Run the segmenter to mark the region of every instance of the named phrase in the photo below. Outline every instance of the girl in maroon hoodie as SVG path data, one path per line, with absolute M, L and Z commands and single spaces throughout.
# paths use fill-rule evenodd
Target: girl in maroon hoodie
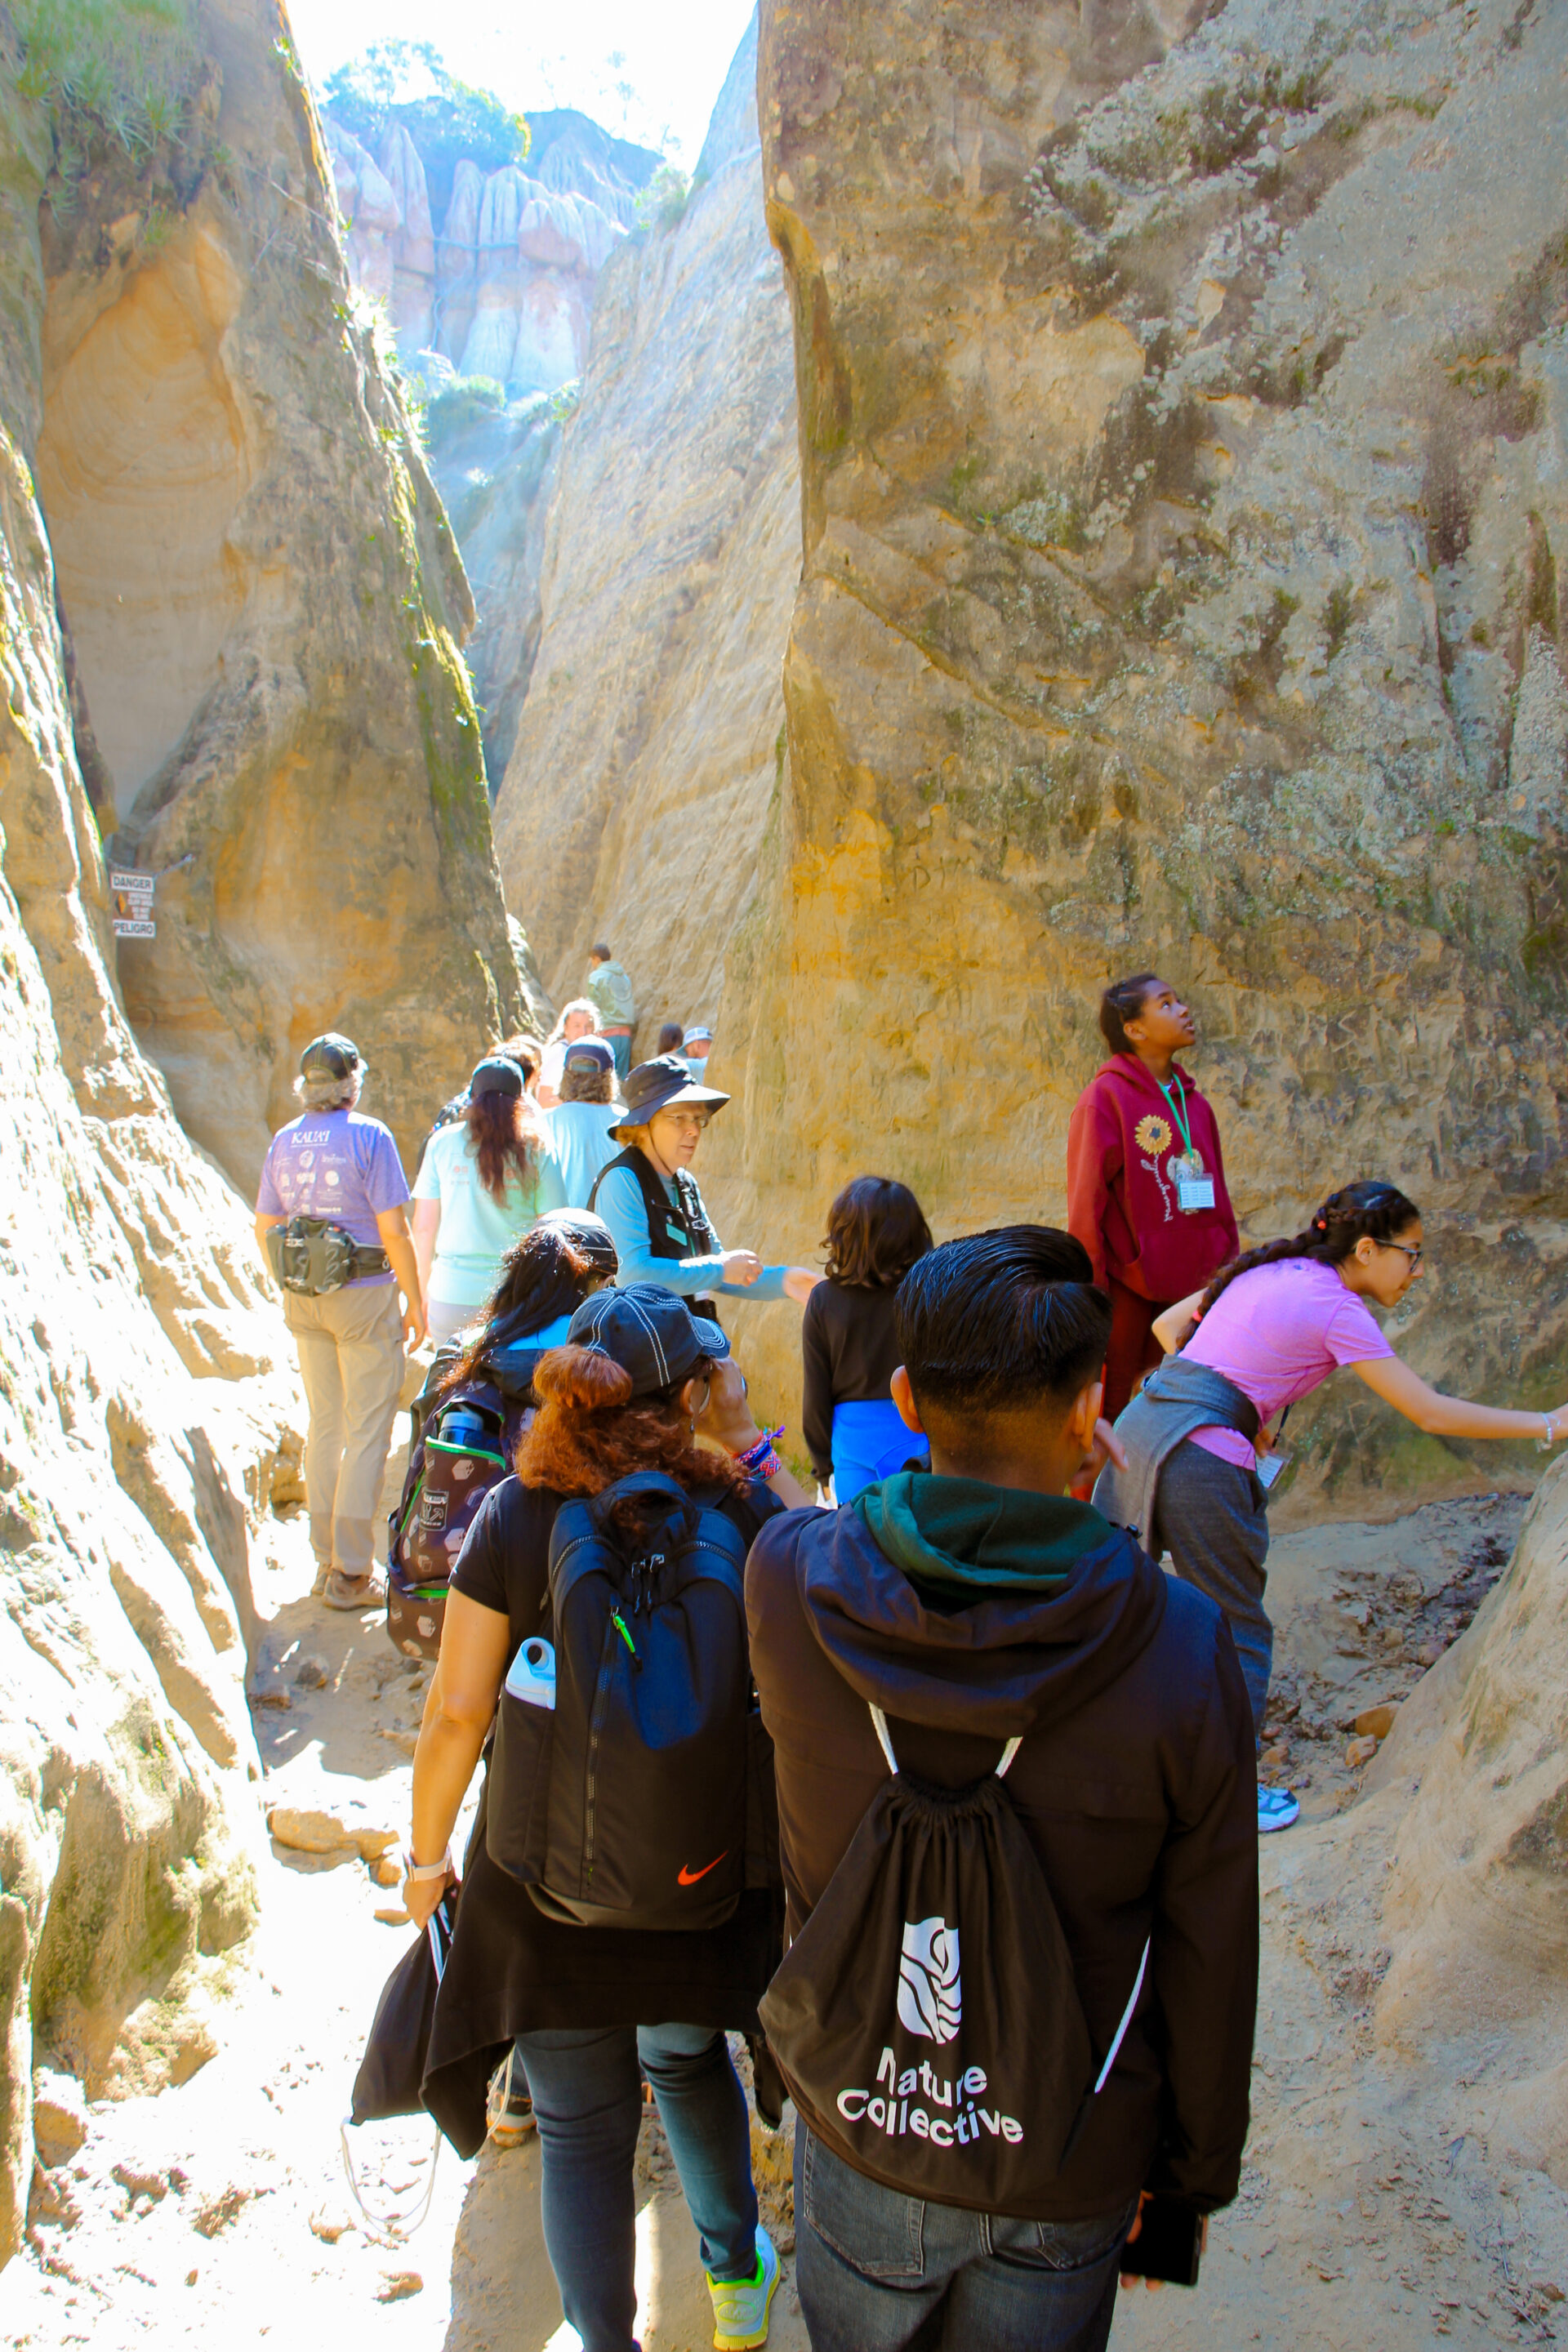
M 1146 971 L 1105 990 L 1099 1022 L 1112 1054 L 1080 1096 L 1070 1120 L 1068 1152 L 1068 1228 L 1089 1253 L 1096 1283 L 1110 1293 L 1113 1318 L 1105 1369 L 1103 1412 L 1112 1423 L 1129 1401 L 1139 1378 L 1162 1360 L 1152 1325 L 1163 1307 L 1201 1286 L 1238 1247 L 1237 1229 L 1226 1185 L 1218 1131 L 1212 1108 L 1173 1056 L 1194 1043 L 1194 1017 L 1171 985 Z

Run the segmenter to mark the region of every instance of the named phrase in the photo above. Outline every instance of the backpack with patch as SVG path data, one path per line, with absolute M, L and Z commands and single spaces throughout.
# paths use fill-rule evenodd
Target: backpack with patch
M 594 1498 L 562 1504 L 549 1547 L 550 1623 L 521 1647 L 501 1691 L 489 1784 L 487 1842 L 491 1859 L 522 1883 L 546 1915 L 580 1925 L 671 1930 L 714 1927 L 731 1916 L 744 1888 L 778 1883 L 771 1743 L 763 1728 L 751 1675 L 743 1600 L 744 1540 L 725 1514 L 658 1472 L 624 1477 Z
M 1004 1787 L 1020 1741 L 1009 1740 L 993 1774 L 959 1790 L 943 1790 L 900 1772 L 883 1714 L 870 1710 L 891 1774 L 865 1814 L 846 1853 L 759 2005 L 763 2022 L 786 2085 L 811 2130 L 857 2169 L 914 2199 L 1025 2217 L 1050 2189 L 1114 2063 L 1145 1980 L 1147 1947 L 1116 2036 L 1098 2069 L 1064 1934 L 1040 1865 Z

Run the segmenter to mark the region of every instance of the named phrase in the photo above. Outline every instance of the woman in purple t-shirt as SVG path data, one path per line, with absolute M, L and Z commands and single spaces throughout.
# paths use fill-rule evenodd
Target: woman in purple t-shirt
M 1265 1482 L 1258 1473 L 1272 1448 L 1268 1423 L 1345 1365 L 1422 1431 L 1443 1436 L 1536 1439 L 1544 1449 L 1568 1431 L 1568 1404 L 1550 1412 L 1495 1409 L 1448 1397 L 1432 1389 L 1394 1353 L 1368 1310 L 1396 1307 L 1423 1269 L 1424 1244 L 1420 1212 L 1395 1186 L 1362 1181 L 1331 1195 L 1302 1234 L 1244 1253 L 1219 1272 L 1208 1287 L 1172 1307 L 1152 1327 L 1164 1348 L 1223 1375 L 1254 1405 L 1259 1423 L 1256 1444 L 1236 1429 L 1214 1425 L 1196 1428 L 1160 1463 L 1150 1549 L 1169 1550 L 1176 1573 L 1210 1593 L 1229 1618 L 1259 1731 L 1270 1678 L 1273 1633 L 1263 1601 L 1268 1544 Z M 1289 1790 L 1259 1789 L 1259 1831 L 1288 1826 L 1300 1809 Z

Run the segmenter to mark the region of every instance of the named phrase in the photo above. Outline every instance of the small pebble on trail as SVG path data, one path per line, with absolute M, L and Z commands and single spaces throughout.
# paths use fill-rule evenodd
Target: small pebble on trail
M 1344 1759 L 1347 1769 L 1353 1770 L 1361 1769 L 1375 1756 L 1379 1743 L 1375 1738 L 1368 1736 L 1352 1738 L 1345 1748 Z
M 423 2290 L 423 2277 L 416 2270 L 384 2274 L 383 2283 L 377 2291 L 376 2301 L 383 2303 L 390 2303 L 414 2295 Z
M 293 1678 L 296 1686 L 313 1689 L 326 1686 L 331 1679 L 331 1670 L 328 1662 L 319 1655 L 310 1653 L 300 1658 Z
M 373 1915 L 378 1923 L 390 1926 L 403 1926 L 410 1923 L 410 1916 L 405 1908 L 399 1907 L 377 1907 Z

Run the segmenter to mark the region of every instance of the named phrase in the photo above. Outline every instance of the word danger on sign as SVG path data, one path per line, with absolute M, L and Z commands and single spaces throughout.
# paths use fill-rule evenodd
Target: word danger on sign
M 109 880 L 111 896 L 111 926 L 115 937 L 152 939 L 157 934 L 153 914 L 156 877 L 128 870 L 110 869 Z

